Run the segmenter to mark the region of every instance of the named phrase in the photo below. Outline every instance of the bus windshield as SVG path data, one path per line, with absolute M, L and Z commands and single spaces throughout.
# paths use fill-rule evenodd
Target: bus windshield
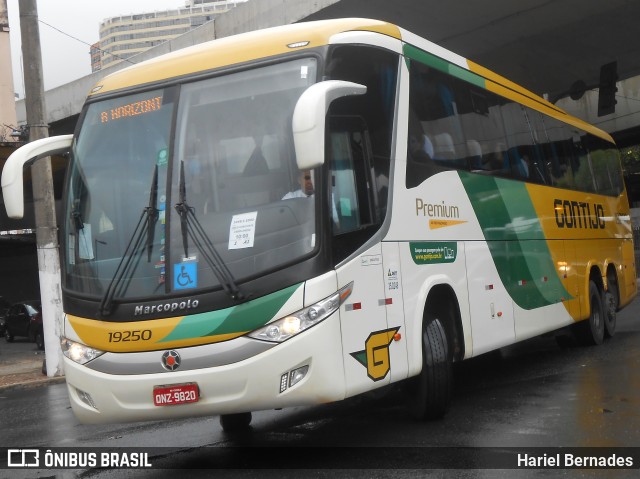
M 307 58 L 250 69 L 89 104 L 72 151 L 65 226 L 65 288 L 78 294 L 100 298 L 109 293 L 115 301 L 224 288 L 282 267 L 310 254 L 315 248 L 315 182 L 318 172 L 297 170 L 290 120 L 298 97 L 316 78 L 316 60 Z

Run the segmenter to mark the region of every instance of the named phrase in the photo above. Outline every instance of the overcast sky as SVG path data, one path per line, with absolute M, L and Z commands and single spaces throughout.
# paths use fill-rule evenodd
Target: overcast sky
M 39 19 L 69 35 L 78 39 L 78 41 L 40 22 L 40 33 L 43 63 L 45 90 L 54 88 L 91 73 L 89 45 L 99 40 L 99 24 L 103 19 L 121 15 L 179 8 L 185 6 L 185 0 L 37 0 Z M 14 87 L 20 98 L 24 97 L 24 83 L 22 78 L 19 6 L 19 0 L 7 0 L 9 17 Z

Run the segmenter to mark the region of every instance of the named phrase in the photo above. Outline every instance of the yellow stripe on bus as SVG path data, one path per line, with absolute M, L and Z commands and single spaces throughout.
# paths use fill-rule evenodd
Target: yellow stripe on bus
M 309 23 L 294 24 L 222 38 L 196 45 L 149 60 L 109 75 L 91 91 L 98 94 L 152 83 L 232 65 L 244 63 L 281 54 L 328 44 L 333 35 L 348 31 L 368 31 L 380 33 L 400 39 L 400 31 L 397 26 L 376 20 L 350 19 L 314 22 L 312 31 Z M 309 42 L 305 45 L 294 49 L 287 46 L 301 42 Z
M 159 350 L 202 345 L 229 340 L 246 334 L 246 332 L 238 332 L 202 337 L 189 338 L 163 342 L 164 338 L 168 336 L 185 316 L 143 321 L 127 322 L 107 322 L 88 319 L 75 316 L 67 315 L 67 319 L 83 344 L 103 351 L 114 352 L 138 352 Z
M 480 65 L 468 60 L 469 70 L 485 78 L 486 82 L 485 88 L 490 91 L 506 98 L 513 100 L 550 116 L 561 121 L 568 123 L 576 127 L 608 141 L 613 142 L 612 137 L 605 132 L 579 119 L 573 117 L 569 115 L 561 109 L 552 104 L 530 91 Z

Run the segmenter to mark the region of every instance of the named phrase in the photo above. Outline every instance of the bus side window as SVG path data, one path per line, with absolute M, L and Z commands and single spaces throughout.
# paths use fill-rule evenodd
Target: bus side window
M 331 167 L 330 171 L 331 181 L 331 202 L 334 230 L 338 235 L 359 230 L 363 226 L 373 223 L 372 201 L 369 197 L 371 179 L 369 177 L 371 157 L 367 131 L 361 119 L 344 117 L 330 119 L 331 130 L 329 134 Z
M 324 198 L 337 220 L 332 221 L 334 261 L 338 262 L 346 258 L 367 241 L 381 226 L 385 218 L 388 196 L 397 78 L 400 57 L 396 54 L 379 48 L 357 45 L 338 45 L 331 48 L 327 62 L 327 78 L 350 81 L 365 85 L 368 91 L 364 95 L 342 98 L 332 103 L 328 111 L 327 146 L 328 181 L 330 185 Z
M 347 256 L 369 238 L 379 227 L 384 217 L 377 206 L 381 203 L 380 190 L 375 186 L 378 181 L 374 176 L 373 159 L 369 133 L 363 120 L 358 117 L 330 117 L 329 122 L 330 127 L 327 139 L 328 160 L 330 161 L 328 203 L 332 220 L 335 259 L 339 261 Z
M 417 61 L 412 60 L 410 64 L 410 87 L 407 154 L 406 183 L 407 188 L 413 188 L 434 174 L 447 169 L 468 169 L 467 152 L 459 116 L 457 103 L 459 94 L 457 83 L 452 79 Z
M 588 152 L 597 186 L 597 192 L 604 195 L 615 196 L 619 195 L 623 189 L 623 181 L 620 174 L 618 151 L 610 144 L 590 134 L 583 134 L 581 138 L 584 147 Z
M 572 166 L 572 142 L 569 131 L 564 124 L 551 118 L 540 116 L 540 122 L 537 128 L 536 135 L 539 140 L 547 162 L 546 169 L 552 186 L 575 189 L 575 183 L 574 174 Z
M 332 215 L 336 232 L 345 233 L 358 230 L 361 224 L 360 219 L 354 170 L 352 157 L 350 155 L 340 159 L 334 159 L 331 171 L 332 193 L 331 201 L 336 213 Z M 332 139 L 332 143 L 338 142 L 342 143 L 345 139 L 335 135 Z

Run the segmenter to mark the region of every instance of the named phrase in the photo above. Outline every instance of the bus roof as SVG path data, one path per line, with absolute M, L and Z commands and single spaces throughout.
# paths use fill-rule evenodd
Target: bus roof
M 330 44 L 332 36 L 351 31 L 363 31 L 380 33 L 399 40 L 428 54 L 457 68 L 468 81 L 471 75 L 481 80 L 482 87 L 500 95 L 526 105 L 609 141 L 614 142 L 609 134 L 567 113 L 536 94 L 477 64 L 390 23 L 370 19 L 346 18 L 298 23 L 249 32 L 213 40 L 182 49 L 136 64 L 107 76 L 91 90 L 90 97 L 157 83 L 173 79 L 282 54 L 296 50 L 302 50 Z M 447 67 L 451 74 L 453 69 Z
M 142 62 L 109 75 L 97 84 L 91 94 L 104 93 L 162 81 L 169 79 L 211 70 L 294 51 L 327 45 L 331 37 L 339 33 L 358 30 L 382 33 L 400 39 L 400 29 L 392 24 L 375 20 L 359 19 L 338 19 L 292 24 L 230 36 L 206 42 L 189 47 Z

